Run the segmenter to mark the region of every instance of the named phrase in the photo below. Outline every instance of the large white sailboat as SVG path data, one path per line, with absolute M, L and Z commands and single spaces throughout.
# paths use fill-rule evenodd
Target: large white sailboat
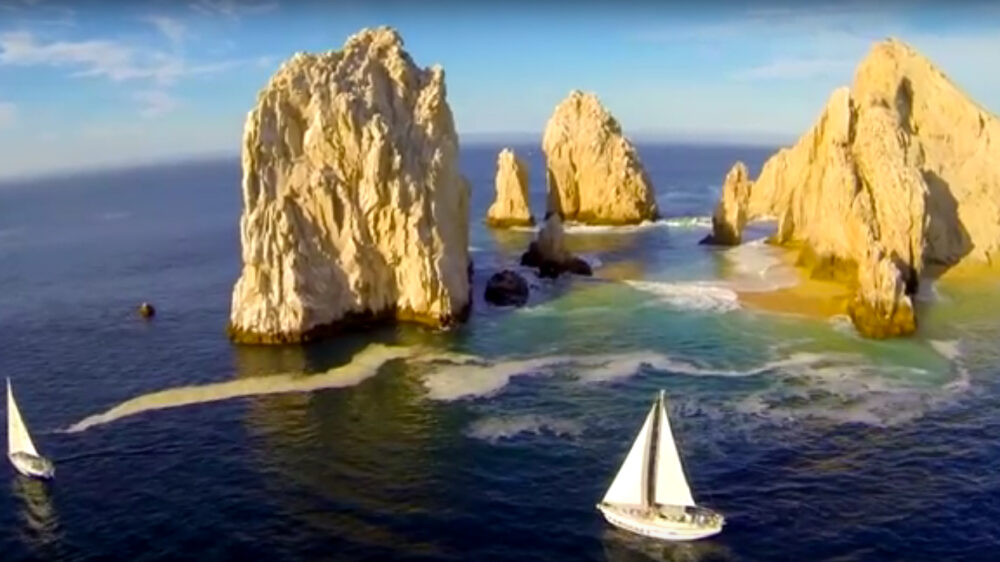
M 54 477 L 54 466 L 49 460 L 38 454 L 15 402 L 9 378 L 7 378 L 7 409 L 8 421 L 7 425 L 8 441 L 8 457 L 13 466 L 22 474 L 26 476 L 47 479 Z
M 710 509 L 696 505 L 686 478 L 664 405 L 664 394 L 661 389 L 615 478 L 602 500 L 597 506 L 609 523 L 627 531 L 654 538 L 673 541 L 695 540 L 720 533 L 725 521 L 722 515 Z

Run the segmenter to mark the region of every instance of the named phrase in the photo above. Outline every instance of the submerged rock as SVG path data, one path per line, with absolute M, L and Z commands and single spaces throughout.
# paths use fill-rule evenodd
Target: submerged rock
M 503 228 L 513 226 L 533 226 L 534 222 L 529 206 L 528 200 L 529 184 L 527 163 L 517 156 L 511 148 L 505 148 L 499 153 L 497 163 L 497 171 L 495 180 L 496 198 L 487 213 L 486 224 L 492 227 Z
M 138 314 L 143 318 L 152 318 L 156 313 L 155 309 L 153 305 L 147 302 L 142 302 L 138 308 Z
M 529 287 L 527 281 L 519 274 L 510 270 L 505 270 L 492 275 L 487 283 L 484 297 L 486 301 L 498 306 L 513 306 L 520 307 L 527 303 L 529 295 Z
M 860 333 L 877 338 L 913 333 L 916 323 L 909 294 L 916 292 L 919 276 L 927 264 L 951 266 L 964 261 L 994 262 L 1000 255 L 1000 121 L 969 98 L 925 58 L 901 41 L 890 39 L 877 44 L 857 69 L 852 87 L 835 90 L 813 128 L 792 147 L 780 150 L 765 163 L 758 178 L 751 183 L 740 169 L 731 170 L 714 216 L 712 241 L 723 244 L 738 244 L 746 221 L 774 217 L 778 222 L 775 243 L 803 247 L 810 255 L 799 262 L 819 264 L 825 269 L 816 274 L 835 273 L 855 286 L 855 294 L 848 311 Z
M 243 266 L 241 275 L 234 288 L 229 331 L 232 338 L 240 342 L 274 343 L 303 341 L 346 326 L 395 319 L 445 326 L 466 317 L 470 300 L 468 240 L 468 182 L 458 173 L 458 140 L 446 95 L 443 69 L 437 66 L 426 69 L 415 66 L 395 29 L 365 29 L 348 39 L 342 50 L 316 54 L 298 53 L 282 65 L 258 96 L 257 104 L 246 119 L 243 142 L 243 213 L 240 220 Z
M 659 213 L 652 185 L 634 146 L 623 134 L 619 123 L 602 105 L 595 94 L 574 90 L 556 108 L 545 129 L 543 143 L 547 164 L 548 212 L 558 212 L 564 220 L 590 224 L 607 224 L 614 225 L 635 224 L 658 218 Z
M 520 264 L 524 266 L 538 268 L 540 277 L 554 278 L 566 272 L 588 276 L 592 275 L 592 269 L 586 261 L 571 254 L 565 246 L 564 234 L 561 221 L 558 214 L 550 212 L 547 216 L 545 224 L 539 233 L 535 241 L 530 242 L 528 250 L 522 255 Z

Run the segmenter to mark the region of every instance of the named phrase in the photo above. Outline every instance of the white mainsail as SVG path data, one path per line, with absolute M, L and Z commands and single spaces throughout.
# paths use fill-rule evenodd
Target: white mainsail
M 661 392 L 658 410 L 658 435 L 656 456 L 655 499 L 656 504 L 694 507 L 695 503 L 684 472 L 682 464 L 672 432 L 669 420 L 665 410 Z
M 610 504 L 640 505 L 645 506 L 648 502 L 647 488 L 648 488 L 647 478 L 649 463 L 649 453 L 651 446 L 651 433 L 656 413 L 655 406 L 650 410 L 640 431 L 629 451 L 614 480 L 603 498 L 603 502 Z
M 14 399 L 9 378 L 7 380 L 7 401 L 8 423 L 7 427 L 8 435 L 8 453 L 11 454 L 20 452 L 27 453 L 33 456 L 38 456 L 38 454 L 28 432 Z

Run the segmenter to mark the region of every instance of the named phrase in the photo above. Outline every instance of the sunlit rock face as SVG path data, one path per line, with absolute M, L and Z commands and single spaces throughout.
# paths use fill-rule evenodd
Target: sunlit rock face
M 468 208 L 469 186 L 458 170 L 458 140 L 446 95 L 444 72 L 440 67 L 420 68 L 412 61 L 395 29 L 385 27 L 363 30 L 349 38 L 341 50 L 318 54 L 297 54 L 283 64 L 261 92 L 246 121 L 242 148 L 243 212 L 240 221 L 243 267 L 232 296 L 230 335 L 237 341 L 261 343 L 300 342 L 360 322 L 395 319 L 421 322 L 437 326 L 448 325 L 465 317 L 469 304 Z
M 548 211 L 560 213 L 562 220 L 590 224 L 604 224 L 615 225 L 634 224 L 658 218 L 659 213 L 652 185 L 634 146 L 623 134 L 619 123 L 602 105 L 596 95 L 575 90 L 556 107 L 545 128 L 543 144 L 547 165 Z
M 498 155 L 495 183 L 496 194 L 494 202 L 488 210 L 486 221 L 487 225 L 497 228 L 502 228 L 514 226 L 533 226 L 534 222 L 528 202 L 529 184 L 529 171 L 527 163 L 515 154 L 513 150 L 505 147 Z
M 747 181 L 735 167 L 730 173 L 714 216 L 712 241 L 722 244 L 738 244 L 746 222 L 765 217 L 778 219 L 775 243 L 805 247 L 800 263 L 843 278 L 857 288 L 848 310 L 860 334 L 878 338 L 910 334 L 917 328 L 910 295 L 916 290 L 920 273 L 929 265 L 951 266 L 964 261 L 995 262 L 1000 250 L 1000 121 L 969 98 L 927 59 L 899 40 L 891 39 L 876 44 L 857 69 L 852 87 L 835 90 L 814 126 L 794 145 L 771 156 L 754 182 Z

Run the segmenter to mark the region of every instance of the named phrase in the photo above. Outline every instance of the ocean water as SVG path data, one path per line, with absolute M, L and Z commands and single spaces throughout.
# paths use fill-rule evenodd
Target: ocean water
M 493 309 L 481 300 L 490 273 L 515 264 L 533 234 L 529 229 L 493 233 L 481 224 L 490 201 L 497 146 L 463 146 L 461 166 L 473 184 L 471 250 L 476 267 L 474 312 L 466 325 L 446 333 L 399 325 L 302 347 L 260 348 L 234 346 L 224 337 L 232 286 L 239 272 L 239 162 L 200 162 L 0 184 L 0 375 L 12 378 L 19 404 L 40 449 L 57 463 L 56 481 L 42 485 L 0 468 L 0 550 L 3 560 L 181 560 L 994 560 L 1000 535 L 1000 368 L 1000 284 L 937 284 L 921 295 L 921 333 L 905 340 L 878 342 L 859 339 L 843 318 L 821 319 L 757 311 L 742 304 L 735 290 L 771 291 L 795 282 L 772 249 L 757 242 L 729 251 L 698 246 L 725 172 L 739 158 L 755 173 L 770 151 L 758 148 L 641 145 L 640 150 L 656 188 L 665 220 L 635 228 L 569 228 L 570 246 L 595 265 L 595 277 L 540 280 L 527 273 L 533 295 L 522 309 Z M 694 544 L 660 543 L 615 531 L 594 508 L 616 471 L 657 389 L 666 389 L 673 423 L 696 499 L 728 516 L 724 533 Z M 534 210 L 542 210 L 544 188 L 540 150 L 529 146 Z M 134 308 L 147 299 L 159 310 L 152 322 L 140 321 Z

